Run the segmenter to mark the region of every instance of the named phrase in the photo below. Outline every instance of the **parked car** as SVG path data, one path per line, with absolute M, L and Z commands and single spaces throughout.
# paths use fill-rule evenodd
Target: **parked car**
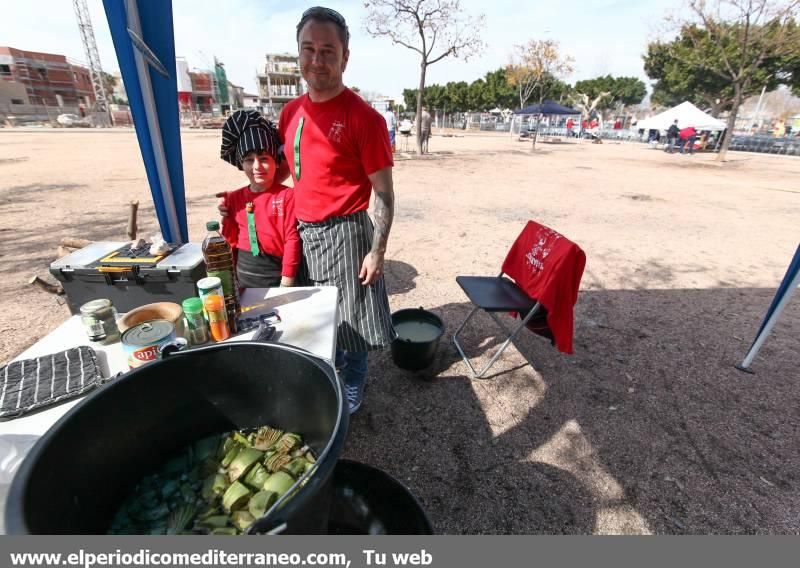
M 91 121 L 87 118 L 79 116 L 75 114 L 68 114 L 61 114 L 56 118 L 56 122 L 61 126 L 66 127 L 91 127 Z

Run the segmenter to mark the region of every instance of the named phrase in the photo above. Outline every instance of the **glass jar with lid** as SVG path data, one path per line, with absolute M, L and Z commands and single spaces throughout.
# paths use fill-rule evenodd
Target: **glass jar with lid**
M 183 300 L 182 307 L 186 319 L 185 336 L 190 345 L 200 345 L 208 342 L 208 330 L 203 313 L 203 300 L 197 296 Z
M 83 304 L 80 308 L 81 320 L 90 341 L 102 344 L 108 344 L 119 340 L 120 334 L 117 324 L 117 312 L 110 299 L 98 299 Z

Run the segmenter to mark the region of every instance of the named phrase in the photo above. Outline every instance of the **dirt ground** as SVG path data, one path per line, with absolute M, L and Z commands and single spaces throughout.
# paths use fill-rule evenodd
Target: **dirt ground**
M 534 154 L 529 145 L 504 136 L 459 134 L 455 137 L 434 136 L 427 159 L 398 159 L 395 169 L 396 215 L 388 253 L 387 278 L 392 309 L 421 306 L 440 315 L 449 327 L 432 369 L 415 375 L 395 368 L 388 351 L 373 355 L 365 406 L 352 420 L 345 456 L 378 466 L 404 482 L 422 502 L 439 533 L 800 533 L 800 299 L 790 303 L 748 375 L 733 369 L 744 355 L 796 247 L 800 202 L 800 159 L 734 153 L 722 168 L 710 156 L 671 156 L 640 145 L 541 144 Z M 24 284 L 34 273 L 45 277 L 61 237 L 71 236 L 100 240 L 124 240 L 127 201 L 139 198 L 142 235 L 151 235 L 156 227 L 140 155 L 133 131 L 32 131 L 0 129 L 0 361 L 8 360 L 69 316 L 56 297 Z M 588 259 L 576 311 L 576 354 L 566 357 L 532 334 L 524 333 L 484 381 L 471 381 L 449 337 L 471 308 L 454 279 L 461 274 L 496 275 L 506 251 L 528 218 L 563 232 L 585 250 Z M 202 239 L 205 221 L 215 217 L 213 192 L 242 185 L 242 174 L 217 158 L 219 131 L 190 131 L 182 136 L 191 239 Z M 465 337 L 469 353 L 480 363 L 499 344 L 497 327 L 488 317 L 478 318 Z

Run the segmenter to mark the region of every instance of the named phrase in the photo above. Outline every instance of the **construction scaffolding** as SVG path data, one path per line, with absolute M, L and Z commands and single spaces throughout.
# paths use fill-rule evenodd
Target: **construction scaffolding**
M 267 54 L 264 72 L 257 75 L 259 92 L 259 101 L 266 115 L 277 117 L 284 104 L 303 94 L 304 89 L 297 56 L 286 53 L 284 54 Z
M 73 0 L 73 5 L 77 20 L 86 57 L 95 99 L 92 111 L 93 117 L 100 121 L 100 125 L 107 126 L 111 124 L 111 117 L 104 85 L 102 69 L 86 0 Z

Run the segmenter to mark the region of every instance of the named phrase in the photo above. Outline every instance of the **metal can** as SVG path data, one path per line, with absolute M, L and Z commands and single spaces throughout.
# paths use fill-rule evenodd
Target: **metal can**
M 116 321 L 117 313 L 110 299 L 99 299 L 85 303 L 80 307 L 81 321 L 85 328 L 90 341 L 106 344 L 119 340 L 120 333 Z
M 161 346 L 176 339 L 175 326 L 167 320 L 153 320 L 151 321 L 143 322 L 129 329 L 122 334 L 122 344 L 128 360 L 129 367 L 133 369 L 159 358 L 159 350 Z
M 224 294 L 221 280 L 217 277 L 209 277 L 201 279 L 197 282 L 198 294 L 203 304 L 203 314 L 207 322 L 210 322 L 208 312 L 205 306 L 206 300 L 209 296 L 218 296 L 224 300 Z M 224 319 L 227 323 L 227 314 Z

